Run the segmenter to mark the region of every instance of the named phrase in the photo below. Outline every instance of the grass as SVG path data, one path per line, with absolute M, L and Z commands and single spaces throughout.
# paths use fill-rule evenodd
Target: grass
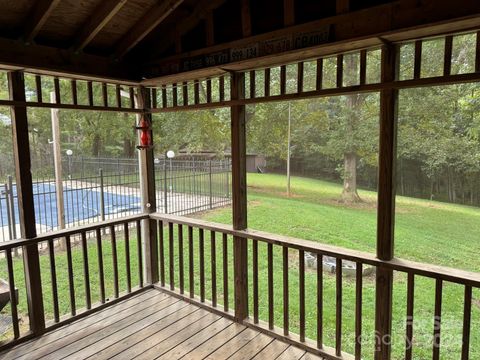
M 250 174 L 248 178 L 249 228 L 375 253 L 376 221 L 376 193 L 368 191 L 359 191 L 364 203 L 347 205 L 337 201 L 342 189 L 338 184 L 303 178 L 292 178 L 293 197 L 288 198 L 285 193 L 285 178 L 277 175 Z M 471 207 L 397 197 L 395 250 L 398 257 L 476 271 L 480 271 L 480 262 L 477 257 L 480 245 L 478 227 L 480 211 Z M 416 277 L 415 289 L 414 359 L 431 359 L 434 316 L 435 280 Z M 463 316 L 463 287 L 446 283 L 443 292 L 441 358 L 456 359 L 460 357 Z M 395 272 L 393 311 L 393 359 L 403 359 L 405 345 L 406 275 Z M 369 276 L 364 279 L 362 312 L 363 358 L 371 360 L 373 351 L 375 292 L 375 276 Z M 355 288 L 354 278 L 343 277 L 343 323 L 342 327 L 344 350 L 353 354 L 354 348 Z M 324 343 L 329 346 L 335 346 L 335 307 L 336 303 L 335 276 L 324 273 Z M 290 331 L 298 333 L 299 324 L 298 267 L 298 252 L 289 251 Z M 316 340 L 316 275 L 314 270 L 308 268 L 305 278 L 306 292 L 306 336 Z M 282 250 L 274 246 L 274 289 L 275 325 L 283 325 Z M 267 245 L 259 243 L 259 301 L 260 319 L 268 320 L 267 279 Z M 69 314 L 68 279 L 66 269 L 66 255 L 57 250 L 56 260 L 61 314 Z M 480 343 L 480 292 L 475 288 L 472 316 L 471 358 L 480 358 L 480 350 L 476 344 Z M 81 248 L 74 248 L 72 252 L 74 268 L 77 309 L 85 306 Z M 224 303 L 222 237 L 217 233 L 215 245 L 217 287 L 219 307 Z M 42 279 L 47 317 L 53 317 L 48 255 L 41 255 Z M 211 234 L 206 232 L 204 236 L 205 271 L 205 297 L 212 299 Z M 113 296 L 113 281 L 110 240 L 106 235 L 103 244 L 107 296 Z M 98 300 L 98 273 L 96 245 L 89 243 L 90 278 L 94 300 Z M 199 232 L 195 229 L 193 238 L 194 252 L 194 294 L 200 294 L 199 269 Z M 231 212 L 228 207 L 197 215 L 206 220 L 224 223 L 231 223 Z M 121 289 L 125 289 L 125 245 L 121 236 L 117 236 L 117 244 Z M 229 307 L 233 309 L 233 266 L 232 239 L 228 237 L 228 264 Z M 174 283 L 179 287 L 179 274 L 178 227 L 173 228 Z M 138 282 L 135 235 L 131 234 L 132 284 Z M 183 251 L 185 275 L 185 293 L 189 285 L 187 229 L 184 229 Z M 14 262 L 17 288 L 24 289 L 23 266 L 22 260 L 17 258 Z M 164 231 L 165 271 L 166 282 L 170 282 L 169 265 L 169 242 L 166 227 Z M 249 245 L 249 308 L 251 313 L 253 304 L 252 291 L 252 241 Z M 19 312 L 26 318 L 27 308 L 24 294 L 20 294 Z M 5 278 L 5 262 L 0 260 L 1 276 Z

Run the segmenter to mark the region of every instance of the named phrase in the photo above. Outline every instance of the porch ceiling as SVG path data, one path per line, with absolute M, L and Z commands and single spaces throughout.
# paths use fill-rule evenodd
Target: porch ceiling
M 265 0 L 260 2 L 245 0 L 25 0 L 11 1 L 3 0 L 0 4 L 0 66 L 4 68 L 25 68 L 56 73 L 129 80 L 154 79 L 150 84 L 162 82 L 162 78 L 179 81 L 217 74 L 222 71 L 239 70 L 301 60 L 306 58 L 380 44 L 384 41 L 394 41 L 454 31 L 475 29 L 479 27 L 480 3 L 474 0 L 442 1 L 382 0 L 359 1 L 349 0 L 330 0 L 319 3 L 303 0 Z

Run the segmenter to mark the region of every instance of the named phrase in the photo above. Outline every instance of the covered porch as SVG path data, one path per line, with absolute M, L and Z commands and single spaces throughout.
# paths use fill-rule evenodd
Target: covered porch
M 394 249 L 398 93 L 402 89 L 478 82 L 480 78 L 480 6 L 474 1 L 375 1 L 361 5 L 354 1 L 329 1 L 330 11 L 300 0 L 268 1 L 264 8 L 246 0 L 208 1 L 89 1 L 70 18 L 65 16 L 74 1 L 40 1 L 19 10 L 4 6 L 13 26 L 0 41 L 0 68 L 8 79 L 8 98 L 0 99 L 0 105 L 10 109 L 21 237 L 0 243 L 0 262 L 6 269 L 11 326 L 0 346 L 1 359 L 119 358 L 252 359 L 416 359 L 415 331 L 429 332 L 432 340 L 428 350 L 422 349 L 421 358 L 439 359 L 443 356 L 442 321 L 446 287 L 461 295 L 456 334 L 461 340 L 458 350 L 462 360 L 473 359 L 479 351 L 477 342 L 474 293 L 480 286 L 480 273 L 396 258 Z M 378 168 L 375 251 L 364 252 L 278 234 L 248 228 L 246 106 L 253 104 L 369 93 L 379 93 Z M 140 173 L 141 210 L 137 214 L 39 233 L 35 220 L 28 112 L 30 108 L 77 110 L 134 115 Z M 230 114 L 231 177 L 232 215 L 228 225 L 164 212 L 168 205 L 158 204 L 155 173 L 154 115 L 219 108 L 227 108 Z M 431 324 L 415 323 L 416 282 L 433 281 Z M 461 72 L 453 72 L 452 57 L 457 39 L 466 34 L 475 39 L 471 67 Z M 426 76 L 421 65 L 428 61 L 421 49 L 433 38 L 442 42 L 440 73 Z M 395 305 L 404 308 L 400 329 L 392 326 Z M 16 33 L 15 21 L 21 21 L 14 9 L 31 14 Z M 49 102 L 42 94 L 46 81 L 53 81 L 53 95 Z M 62 37 L 62 27 L 71 32 L 78 24 L 71 43 Z M 366 297 L 373 306 L 373 319 L 365 315 Z M 397 355 L 392 355 L 392 338 L 401 332 L 401 342 L 396 341 Z M 358 59 L 356 68 L 345 66 L 347 57 Z M 306 78 L 306 65 L 314 67 L 314 78 Z M 394 290 L 404 285 L 403 295 L 394 299 Z M 379 69 L 373 78 L 366 74 L 375 66 Z M 32 91 L 26 84 L 27 76 L 36 85 Z M 365 332 L 366 321 L 374 331 Z M 278 9 L 276 15 L 264 9 Z M 356 265 L 347 270 L 345 262 Z M 329 271 L 323 265 L 328 257 Z M 296 76 L 286 74 L 292 68 Z M 85 99 L 78 96 L 85 89 Z M 327 87 L 325 77 L 332 79 Z

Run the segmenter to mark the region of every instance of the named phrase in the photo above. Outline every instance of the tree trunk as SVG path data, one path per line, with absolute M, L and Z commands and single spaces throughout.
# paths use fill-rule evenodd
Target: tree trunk
M 100 155 L 102 143 L 101 145 L 101 139 L 99 135 L 97 134 L 96 133 L 93 140 L 92 149 L 92 155 L 99 158 Z
M 344 156 L 344 182 L 343 187 L 342 198 L 343 202 L 360 202 L 361 200 L 358 194 L 357 189 L 357 181 L 356 177 L 357 173 L 357 155 L 354 153 L 345 153 Z

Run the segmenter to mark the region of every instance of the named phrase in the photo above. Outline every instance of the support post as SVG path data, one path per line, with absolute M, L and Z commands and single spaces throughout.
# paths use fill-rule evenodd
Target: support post
M 29 239 L 37 237 L 34 206 L 29 139 L 27 115 L 26 107 L 22 106 L 12 106 L 11 110 L 13 141 L 13 149 L 16 173 L 16 181 L 21 235 L 23 239 Z M 41 277 L 38 248 L 37 243 L 29 245 L 23 246 L 22 252 L 24 260 L 25 282 L 29 315 L 30 329 L 34 335 L 39 335 L 45 332 L 45 324 Z M 21 71 L 8 72 L 9 89 L 10 99 L 21 103 L 25 102 L 25 98 L 24 77 Z
M 246 116 L 246 109 L 245 105 L 233 105 L 231 108 L 231 140 L 232 162 L 232 186 L 233 228 L 237 230 L 242 230 L 247 228 L 247 195 L 246 172 L 246 129 L 245 124 Z M 236 320 L 241 322 L 248 317 L 248 292 L 247 269 L 247 238 L 233 237 L 234 245 L 234 269 L 235 291 L 235 316 Z M 231 94 L 232 100 L 239 100 L 245 98 L 245 75 L 242 73 L 232 73 Z
M 391 260 L 394 255 L 395 178 L 396 146 L 396 129 L 398 98 L 398 90 L 390 88 L 382 90 L 380 94 L 380 128 L 378 198 L 377 223 L 377 257 L 382 260 Z M 379 267 L 376 274 L 376 314 L 375 318 L 376 330 L 375 360 L 389 360 L 391 355 L 392 309 L 393 270 Z M 382 82 L 386 83 L 394 81 L 397 76 L 397 53 L 395 45 L 389 44 L 382 47 Z
M 143 212 L 149 214 L 156 211 L 155 173 L 154 172 L 154 156 L 153 147 L 139 150 L 140 174 L 140 184 Z M 145 264 L 144 269 L 147 283 L 153 284 L 159 281 L 158 245 L 157 236 L 156 221 L 152 219 L 144 219 L 142 226 L 142 235 L 144 246 L 144 254 Z M 144 110 L 140 115 L 137 115 L 137 124 L 141 121 L 142 116 L 149 125 L 152 126 L 152 115 L 146 111 L 150 108 L 150 98 L 148 89 L 142 86 L 138 87 L 137 106 Z M 150 134 L 153 144 L 153 135 L 151 129 Z

